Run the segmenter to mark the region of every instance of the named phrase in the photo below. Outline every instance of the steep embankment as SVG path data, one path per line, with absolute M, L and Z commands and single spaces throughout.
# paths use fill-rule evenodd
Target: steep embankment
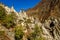
M 44 21 L 45 19 L 49 19 L 47 18 L 51 16 L 56 17 L 60 17 L 59 15 L 60 15 L 59 11 L 60 9 L 60 0 L 42 0 L 41 2 L 37 4 L 34 8 L 29 9 L 27 12 L 28 15 L 31 16 L 33 15 L 38 17 L 41 21 Z M 57 12 L 58 12 L 58 13 L 57 14 Z
M 42 25 L 43 33 L 44 37 L 48 38 L 45 40 L 60 40 L 60 0 L 42 0 L 42 1 L 35 6 L 35 7 L 28 10 L 27 9 L 27 14 L 30 16 L 38 17 L 40 21 L 40 22 L 44 23 Z

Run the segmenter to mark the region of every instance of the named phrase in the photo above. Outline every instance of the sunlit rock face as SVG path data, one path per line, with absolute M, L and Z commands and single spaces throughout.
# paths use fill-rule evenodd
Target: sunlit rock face
M 12 12 L 16 14 L 16 16 L 19 16 L 17 11 L 15 10 L 13 6 L 10 8 L 7 6 L 3 6 L 6 11 L 7 14 L 11 14 Z
M 24 18 L 28 19 L 28 14 L 27 16 L 26 12 L 21 10 L 18 14 L 19 14 L 20 19 L 23 19 Z
M 7 6 L 5 6 L 6 13 L 9 14 L 10 14 L 10 8 Z
M 18 12 L 15 10 L 13 6 L 10 8 L 10 12 L 14 12 L 18 17 Z

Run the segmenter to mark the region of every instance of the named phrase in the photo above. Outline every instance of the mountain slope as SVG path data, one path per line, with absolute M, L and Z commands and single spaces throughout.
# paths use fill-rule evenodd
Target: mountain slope
M 2 5 L 2 9 L 0 9 L 1 13 L 0 13 L 0 17 L 2 17 L 3 18 L 4 15 L 3 15 L 3 13 L 7 15 L 5 15 L 6 17 L 4 17 L 4 19 L 1 20 L 0 18 L 0 30 L 4 30 L 7 35 L 8 38 L 12 40 L 60 40 L 60 0 L 43 0 L 39 3 L 35 7 L 30 9 L 25 12 L 25 11 L 21 11 L 19 13 L 16 12 L 13 7 L 12 8 L 9 8 L 8 6 L 4 6 L 4 5 Z M 1 16 L 2 14 L 3 16 Z M 4 8 L 4 11 L 3 11 Z M 6 10 L 6 13 L 5 13 Z M 6 39 L 6 40 L 8 40 Z M 0 6 L 1 6 L 1 5 Z M 1 8 L 1 7 L 0 7 Z M 3 12 L 2 11 L 3 11 Z M 1 39 L 1 38 L 0 39 Z
M 42 26 L 41 26 L 43 30 L 43 37 L 47 38 L 45 39 L 48 40 L 60 40 L 60 0 L 43 0 L 34 7 L 28 10 L 27 9 L 27 14 L 28 16 L 32 16 L 36 18 L 36 17 L 39 18 L 39 19 L 42 24 Z
M 56 17 L 60 14 L 55 12 L 58 12 L 60 8 L 59 4 L 60 6 L 60 0 L 43 0 L 34 7 L 28 10 L 27 9 L 27 14 L 31 16 L 34 15 L 35 16 L 36 14 L 38 18 L 42 21 L 43 19 L 43 21 L 49 17 L 50 16 Z M 57 10 L 56 11 L 56 9 L 57 9 Z M 52 12 L 53 12 L 53 13 L 52 14 Z M 60 17 L 60 16 L 59 15 L 59 17 Z

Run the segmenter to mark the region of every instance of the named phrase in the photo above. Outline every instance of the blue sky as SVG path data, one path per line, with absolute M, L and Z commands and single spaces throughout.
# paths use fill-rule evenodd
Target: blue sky
M 14 6 L 15 10 L 19 12 L 21 8 L 25 9 L 26 11 L 26 9 L 34 7 L 37 3 L 41 1 L 42 0 L 0 0 L 0 3 L 2 3 L 10 7 L 13 5 Z

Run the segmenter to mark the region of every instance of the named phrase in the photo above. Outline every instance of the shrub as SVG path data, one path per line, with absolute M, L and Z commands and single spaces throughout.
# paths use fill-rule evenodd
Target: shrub
M 5 10 L 1 5 L 0 7 L 0 22 L 4 20 L 6 16 Z
M 24 33 L 23 34 L 23 29 L 21 25 L 16 27 L 15 28 L 15 40 L 22 40 L 23 35 Z
M 31 21 L 32 20 L 28 19 L 24 22 L 27 23 L 31 23 Z
M 0 31 L 0 36 L 4 35 L 5 31 Z
M 14 21 L 15 20 L 12 14 L 8 14 L 10 15 L 7 15 L 3 21 L 2 25 L 6 27 L 7 28 L 14 27 L 16 25 Z
M 43 40 L 44 38 L 42 36 L 42 29 L 39 27 L 37 26 L 39 25 L 35 24 L 34 32 L 32 32 L 30 37 L 31 39 L 32 40 Z

